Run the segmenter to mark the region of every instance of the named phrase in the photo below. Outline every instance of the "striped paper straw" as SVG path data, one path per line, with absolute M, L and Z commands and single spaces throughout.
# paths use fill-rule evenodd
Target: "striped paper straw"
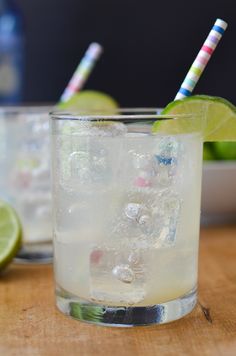
M 227 23 L 221 19 L 217 19 L 201 49 L 193 63 L 182 84 L 175 98 L 175 100 L 181 99 L 185 97 L 190 96 L 198 81 L 204 70 L 214 51 L 221 38 L 225 31 L 227 27 Z
M 81 90 L 84 85 L 94 66 L 96 61 L 98 60 L 103 50 L 103 49 L 100 44 L 96 43 L 91 43 L 73 75 L 62 95 L 60 99 L 60 102 L 66 102 L 77 92 Z

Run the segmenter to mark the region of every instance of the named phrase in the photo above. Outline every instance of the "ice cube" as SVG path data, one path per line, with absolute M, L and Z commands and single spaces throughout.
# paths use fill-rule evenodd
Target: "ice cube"
M 180 145 L 176 139 L 168 136 L 161 139 L 157 148 L 157 152 L 155 156 L 157 168 L 157 179 L 158 183 L 162 186 L 168 186 L 172 184 L 173 183 L 176 172 L 180 147 Z
M 169 186 L 173 183 L 174 171 L 174 166 L 173 168 L 172 164 L 166 164 L 160 163 L 160 166 L 157 177 L 157 181 L 160 185 L 165 187 Z
M 173 137 L 169 136 L 165 137 L 163 137 L 160 141 L 158 147 L 158 156 L 163 159 L 162 163 L 164 164 L 168 164 L 172 161 L 169 161 L 177 158 L 179 149 L 179 144 L 177 140 Z M 165 158 L 166 160 L 166 161 L 164 160 Z
M 178 194 L 172 191 L 165 191 L 160 198 L 160 212 L 162 224 L 162 227 L 160 235 L 160 240 L 162 244 L 167 246 L 172 245 L 175 243 L 176 239 L 176 234 L 181 211 L 181 200 Z
M 117 228 L 113 237 L 119 239 L 122 235 L 122 240 L 128 240 L 134 245 L 144 248 L 157 248 L 168 246 L 174 244 L 176 240 L 176 233 L 181 211 L 181 200 L 178 193 L 172 189 L 168 188 L 160 189 L 148 188 L 144 191 L 138 188 L 126 193 L 126 199 L 130 202 L 125 205 L 125 213 L 123 218 L 120 217 L 112 224 Z
M 133 202 L 127 204 L 124 209 L 125 217 L 129 219 L 131 221 L 123 221 L 123 227 L 126 227 L 126 230 L 127 238 L 141 237 L 142 233 L 146 234 L 147 235 L 152 233 L 154 227 L 152 215 L 151 216 L 152 211 L 151 206 L 147 207 L 146 205 Z M 138 198 L 138 194 L 136 198 L 137 200 Z
M 113 137 L 118 136 L 124 136 L 127 132 L 127 127 L 123 123 L 117 122 L 96 122 L 93 129 L 95 131 L 93 132 L 97 134 L 100 136 L 109 136 Z
M 181 203 L 181 200 L 179 196 L 177 193 L 169 191 L 170 192 L 166 191 L 162 193 L 161 202 L 161 208 L 162 214 L 172 215 L 172 216 L 177 214 L 179 212 Z
M 76 151 L 71 153 L 69 157 L 70 162 L 71 174 L 71 178 L 78 178 L 79 182 L 83 182 L 91 183 L 99 181 L 106 178 L 108 171 L 106 156 L 106 150 L 97 150 L 96 152 L 88 151 L 80 151 Z
M 119 164 L 115 165 L 113 163 L 119 159 L 119 152 L 123 146 L 122 140 L 115 140 L 110 138 L 112 137 L 125 135 L 126 131 L 126 126 L 122 123 L 117 122 L 89 121 L 82 122 L 76 122 L 70 123 L 70 127 L 64 127 L 71 135 L 65 135 L 57 140 L 57 146 L 60 153 L 60 158 L 59 162 L 61 175 L 60 176 L 61 185 L 67 190 L 73 186 L 80 185 L 80 183 L 91 185 L 97 184 L 100 186 L 106 186 L 117 177 L 117 172 L 120 166 Z M 90 189 L 88 186 L 84 189 Z M 112 144 L 112 149 L 109 148 Z
M 153 213 L 155 204 L 156 196 L 157 195 L 155 190 L 151 188 L 147 188 L 143 190 L 137 187 L 125 193 L 123 199 L 123 207 L 121 199 L 120 208 L 118 205 L 112 222 L 112 230 L 110 230 L 110 234 L 113 239 L 120 239 L 122 236 L 122 241 L 126 240 L 133 241 L 138 240 L 145 238 L 154 232 L 154 218 Z
M 136 169 L 138 169 L 150 172 L 150 175 L 155 175 L 156 171 L 155 168 L 156 164 L 155 163 L 155 158 L 153 155 L 149 154 L 141 154 L 134 152 L 133 155 L 133 164 Z
M 135 186 L 142 188 L 150 187 L 152 184 L 152 182 L 151 182 L 149 174 L 147 172 L 141 171 L 139 174 L 139 176 L 135 178 L 134 182 Z
M 112 303 L 124 303 L 128 305 L 132 305 L 141 301 L 144 299 L 146 292 L 146 283 L 145 274 L 146 270 L 144 265 L 139 265 L 139 269 L 135 264 L 131 265 L 128 260 L 129 254 L 126 248 L 115 243 L 112 245 L 94 246 L 91 251 L 90 258 L 90 299 L 97 302 L 102 302 L 107 304 Z
M 133 159 L 133 165 L 135 169 L 135 173 L 136 177 L 134 178 L 134 182 L 136 186 L 141 187 L 148 187 L 152 185 L 152 177 L 156 176 L 157 172 L 157 165 L 155 160 L 155 156 L 150 154 L 142 154 L 135 152 L 132 151 Z
M 105 121 L 89 121 L 79 122 L 79 124 L 75 122 L 71 127 L 72 134 L 76 135 L 77 136 L 95 136 L 99 137 L 110 136 L 110 137 L 121 136 L 125 135 L 127 132 L 127 128 L 124 124 L 119 122 Z
M 82 180 L 86 180 L 89 179 L 90 158 L 88 152 L 80 151 L 74 151 L 76 152 L 72 152 L 69 156 L 69 158 L 71 169 L 71 176 L 74 177 L 78 177 Z

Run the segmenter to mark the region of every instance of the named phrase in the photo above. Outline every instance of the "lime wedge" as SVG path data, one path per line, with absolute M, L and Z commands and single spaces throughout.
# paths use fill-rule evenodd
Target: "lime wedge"
M 214 144 L 211 142 L 205 142 L 204 144 L 203 155 L 203 159 L 206 161 L 214 161 L 216 159 L 214 150 L 214 146 L 211 146 Z
M 223 98 L 203 95 L 195 95 L 179 100 L 174 101 L 167 105 L 167 107 L 163 110 L 162 114 L 167 114 L 172 116 L 180 114 L 189 115 L 196 115 L 196 117 L 188 118 L 178 118 L 175 120 L 165 120 L 154 123 L 153 130 L 154 132 L 163 131 L 171 133 L 185 133 L 193 131 L 197 131 L 201 132 L 205 142 L 210 141 L 236 141 L 236 107 L 231 103 Z
M 0 201 L 0 270 L 2 270 L 15 256 L 21 246 L 22 232 L 21 226 L 18 218 L 13 208 L 8 204 L 6 202 Z
M 116 111 L 118 107 L 118 103 L 110 96 L 102 92 L 89 90 L 85 90 L 74 94 L 71 99 L 64 103 L 60 103 L 56 106 L 61 110 L 68 110 L 93 113 L 100 113 L 100 114 L 104 113 L 111 114 Z
M 236 160 L 236 142 L 215 142 L 214 145 L 214 149 L 216 154 L 216 158 L 220 160 Z

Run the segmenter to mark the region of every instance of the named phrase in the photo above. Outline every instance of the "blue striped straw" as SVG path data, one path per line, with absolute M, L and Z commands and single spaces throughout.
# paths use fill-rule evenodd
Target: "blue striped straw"
M 181 99 L 185 97 L 190 96 L 198 81 L 204 70 L 214 51 L 226 29 L 228 25 L 224 20 L 217 19 L 208 36 L 203 45 L 186 76 L 174 100 Z

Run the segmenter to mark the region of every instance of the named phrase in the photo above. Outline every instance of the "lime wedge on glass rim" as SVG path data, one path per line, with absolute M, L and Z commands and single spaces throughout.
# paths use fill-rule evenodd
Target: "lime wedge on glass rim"
M 95 113 L 101 113 L 112 114 L 116 111 L 119 106 L 117 102 L 109 95 L 105 93 L 98 91 L 89 90 L 85 90 L 74 94 L 68 101 L 64 103 L 60 103 L 57 105 L 57 109 L 65 111 L 66 110 L 84 113 L 82 112 Z
M 21 246 L 22 234 L 22 229 L 17 215 L 13 208 L 6 202 L 0 201 L 0 270 L 7 266 L 15 256 Z
M 168 104 L 162 112 L 163 115 L 169 115 L 174 118 L 176 114 L 176 120 L 161 120 L 154 123 L 153 128 L 153 132 L 181 133 L 191 132 L 191 130 L 201 132 L 203 137 L 204 142 L 217 141 L 236 141 L 236 107 L 231 103 L 225 99 L 218 97 L 202 95 L 195 95 L 179 100 L 174 101 Z M 186 115 L 186 118 L 178 118 L 178 115 Z

